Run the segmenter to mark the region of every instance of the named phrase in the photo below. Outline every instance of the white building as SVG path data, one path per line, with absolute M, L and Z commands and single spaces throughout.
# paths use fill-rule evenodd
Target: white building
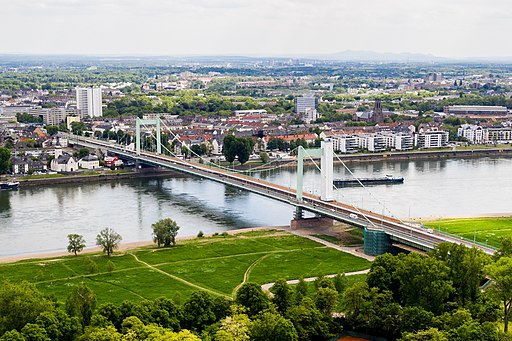
M 303 115 L 304 121 L 308 124 L 312 122 L 317 120 L 320 116 L 320 115 L 316 109 L 311 108 L 307 108 L 305 111 L 305 113 Z
M 484 143 L 484 129 L 480 126 L 467 124 L 463 124 L 458 128 L 457 132 L 457 136 L 466 138 L 468 142 L 472 143 L 473 144 L 479 144 Z
M 73 156 L 66 154 L 62 154 L 62 149 L 58 148 L 55 151 L 55 158 L 51 162 L 50 167 L 52 171 L 59 172 L 70 172 L 77 171 L 79 167 L 77 162 Z
M 368 151 L 373 152 L 382 152 L 386 150 L 386 141 L 384 136 L 378 135 L 371 135 L 366 137 L 367 141 L 366 143 Z
M 429 131 L 421 132 L 415 135 L 415 146 L 419 148 L 437 148 L 446 147 L 448 143 L 449 139 L 449 133 L 445 131 L 440 131 L 435 130 Z
M 99 159 L 96 155 L 90 154 L 77 161 L 80 168 L 89 169 L 96 169 L 100 167 L 99 163 Z
M 345 153 L 356 153 L 358 150 L 358 137 L 347 135 L 335 135 L 337 136 L 332 136 L 331 139 L 333 143 L 333 149 L 338 152 Z
M 413 149 L 414 145 L 414 140 L 413 136 L 401 133 L 385 133 L 381 135 L 385 138 L 386 148 L 395 150 L 400 151 L 409 150 Z
M 82 117 L 102 117 L 102 95 L 101 88 L 97 87 L 93 87 L 91 88 L 77 88 L 76 91 L 77 108 L 80 112 Z

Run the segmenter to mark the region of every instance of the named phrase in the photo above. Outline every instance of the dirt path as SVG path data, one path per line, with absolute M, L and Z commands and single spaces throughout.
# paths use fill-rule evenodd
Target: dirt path
M 361 275 L 369 273 L 370 268 L 365 270 L 357 271 L 353 272 L 345 273 L 345 276 L 348 276 Z M 261 286 L 264 291 L 269 291 L 269 289 L 275 284 L 273 283 L 266 283 L 268 284 L 264 284 Z M 311 282 L 315 281 L 318 277 L 310 277 L 303 280 L 306 282 Z M 290 284 L 295 284 L 299 283 L 299 280 L 288 280 L 287 283 Z M 333 274 L 331 275 L 327 275 L 323 277 L 333 278 L 338 274 Z
M 270 254 L 266 254 L 255 261 L 248 267 L 244 274 L 242 283 L 241 283 L 233 289 L 233 290 L 231 295 L 234 299 L 237 292 L 240 288 L 243 285 L 248 282 L 249 277 L 250 273 L 256 265 L 269 256 L 270 256 Z
M 139 259 L 135 254 L 131 253 L 129 253 L 130 255 L 134 257 L 136 261 L 142 264 L 146 267 L 158 272 L 166 276 L 185 284 L 194 288 L 208 292 L 216 296 L 223 296 L 229 298 L 229 296 L 211 289 L 199 286 L 199 285 L 194 284 L 174 275 L 168 273 L 149 264 Z
M 341 246 L 311 235 L 307 231 L 301 230 L 289 230 L 289 232 L 295 235 L 306 238 L 326 246 L 337 250 L 343 252 L 348 253 L 360 258 L 363 258 L 369 261 L 373 261 L 376 257 L 367 255 L 361 252 L 355 247 L 347 247 Z

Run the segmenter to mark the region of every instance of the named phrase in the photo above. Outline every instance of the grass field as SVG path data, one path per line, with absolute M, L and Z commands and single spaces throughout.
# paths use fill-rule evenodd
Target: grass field
M 248 281 L 264 284 L 281 278 L 293 279 L 361 270 L 369 268 L 369 261 L 331 249 L 305 238 L 270 231 L 265 233 L 260 232 L 246 233 L 234 236 L 219 236 L 185 241 L 172 248 L 143 248 L 117 254 L 109 258 L 101 254 L 70 256 L 50 259 L 30 260 L 0 265 L 0 279 L 15 282 L 24 280 L 34 283 L 43 293 L 53 295 L 61 302 L 64 302 L 72 287 L 82 282 L 96 293 L 99 304 L 110 302 L 119 303 L 125 300 L 137 301 L 165 296 L 171 298 L 178 296 L 185 298 L 197 290 L 205 290 L 214 295 L 232 297 L 241 284 Z
M 506 236 L 512 236 L 512 217 L 489 217 L 487 218 L 450 219 L 444 219 L 432 221 L 424 222 L 424 225 L 436 230 L 438 230 L 463 237 L 470 240 L 474 240 L 476 234 L 476 241 L 480 243 L 498 247 L 500 246 L 500 238 Z

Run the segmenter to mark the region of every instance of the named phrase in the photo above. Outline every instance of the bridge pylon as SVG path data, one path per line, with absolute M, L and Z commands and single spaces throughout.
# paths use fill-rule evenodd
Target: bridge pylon
M 141 125 L 155 125 L 156 127 L 157 150 L 157 154 L 161 154 L 162 153 L 161 142 L 161 136 L 160 119 L 149 120 L 137 118 L 136 121 L 136 154 L 140 156 L 141 150 Z
M 332 141 L 328 139 L 321 142 L 321 148 L 313 149 L 304 149 L 301 145 L 298 149 L 297 168 L 297 186 L 296 197 L 299 202 L 302 201 L 303 187 L 303 163 L 304 157 L 321 157 L 321 164 L 320 168 L 321 172 L 321 179 L 320 198 L 324 201 L 334 201 L 333 180 L 333 158 L 334 154 Z

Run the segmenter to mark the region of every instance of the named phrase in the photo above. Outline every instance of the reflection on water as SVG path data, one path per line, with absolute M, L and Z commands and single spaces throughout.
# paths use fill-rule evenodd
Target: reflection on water
M 132 180 L 72 185 L 61 185 L 22 189 L 17 192 L 0 193 L 0 240 L 11 242 L 2 244 L 0 256 L 24 253 L 60 250 L 65 250 L 67 243 L 67 234 L 78 233 L 84 235 L 88 245 L 94 245 L 96 235 L 103 227 L 111 227 L 123 236 L 123 242 L 151 240 L 151 224 L 161 219 L 169 217 L 175 220 L 181 228 L 178 235 L 196 235 L 200 229 L 206 233 L 251 226 L 286 225 L 292 217 L 293 208 L 284 204 L 273 202 L 265 198 L 216 183 L 199 179 L 178 176 L 174 178 L 151 180 Z M 263 207 L 266 214 L 261 214 Z
M 282 225 L 289 223 L 294 209 L 290 206 L 244 191 L 207 180 L 177 175 L 169 179 L 129 180 L 84 184 L 47 186 L 0 192 L 0 239 L 3 243 L 0 249 L 0 256 L 55 250 L 66 250 L 68 233 L 78 233 L 84 235 L 88 245 L 94 245 L 96 235 L 103 227 L 111 227 L 122 235 L 125 242 L 151 240 L 151 225 L 158 220 L 169 217 L 175 220 L 181 228 L 180 235 L 195 235 L 200 230 L 208 233 L 249 226 Z M 360 177 L 379 177 L 388 174 L 405 177 L 405 184 L 372 186 L 367 188 L 347 187 L 335 191 L 337 200 L 376 212 L 393 215 L 401 218 L 474 215 L 494 213 L 511 213 L 512 191 L 512 159 L 474 159 L 382 162 L 355 164 L 349 164 L 350 170 Z M 287 168 L 276 171 L 267 171 L 256 175 L 266 180 L 295 188 L 296 182 L 296 169 Z M 320 182 L 319 171 L 313 166 L 305 167 L 304 182 L 304 191 L 317 194 Z M 350 178 L 350 172 L 337 163 L 334 170 L 334 178 Z

